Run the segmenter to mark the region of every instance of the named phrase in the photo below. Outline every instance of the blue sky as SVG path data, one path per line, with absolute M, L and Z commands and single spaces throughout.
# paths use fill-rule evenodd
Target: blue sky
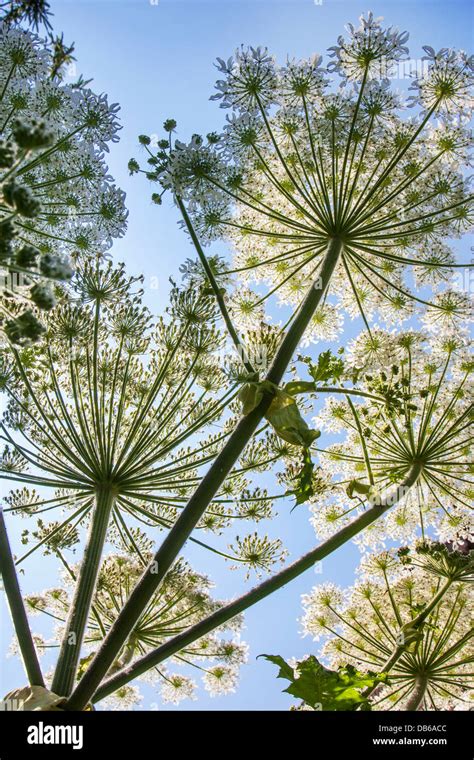
M 179 137 L 187 140 L 192 133 L 220 130 L 226 114 L 209 100 L 217 73 L 212 65 L 217 55 L 227 58 L 238 44 L 266 45 L 281 61 L 288 55 L 304 58 L 333 44 L 347 22 L 356 22 L 359 15 L 369 9 L 385 18 L 386 23 L 410 31 L 410 57 L 421 58 L 424 43 L 436 48 L 451 46 L 469 49 L 472 41 L 472 14 L 468 0 L 374 2 L 367 7 L 353 0 L 323 0 L 321 5 L 311 0 L 254 0 L 250 3 L 237 0 L 161 0 L 156 4 L 147 0 L 52 0 L 55 31 L 63 31 L 66 41 L 76 41 L 77 72 L 94 79 L 93 89 L 109 93 L 110 101 L 120 103 L 123 126 L 120 143 L 113 147 L 109 159 L 110 171 L 127 194 L 127 205 L 130 211 L 128 234 L 113 249 L 115 260 L 126 262 L 131 273 L 145 273 L 146 300 L 152 311 L 159 311 L 166 301 L 169 276 L 178 277 L 178 265 L 193 253 L 177 222 L 177 215 L 168 199 L 160 209 L 150 203 L 151 189 L 141 177 L 128 177 L 127 164 L 129 157 L 140 157 L 136 135 L 160 133 L 163 120 L 171 116 L 178 121 Z M 300 595 L 322 580 L 349 584 L 358 558 L 358 549 L 349 545 L 318 567 L 318 574 L 309 571 L 285 589 L 248 612 L 243 637 L 251 646 L 249 665 L 243 667 L 240 686 L 236 694 L 211 700 L 202 690 L 198 701 L 182 703 L 187 709 L 288 709 L 292 699 L 280 692 L 283 682 L 275 680 L 275 667 L 255 657 L 262 652 L 296 657 L 312 651 L 312 642 L 299 636 Z M 279 519 L 269 531 L 280 534 L 294 559 L 314 544 L 314 536 L 305 507 L 300 507 L 290 514 L 291 503 L 279 503 Z M 230 572 L 227 566 L 206 552 L 193 550 L 187 553 L 197 570 L 208 573 L 216 582 L 219 597 L 232 596 L 244 588 L 242 575 Z M 35 591 L 55 583 L 55 563 L 39 557 L 28 564 L 22 583 L 26 590 Z M 0 692 L 24 684 L 19 663 L 10 659 L 1 661 Z M 0 652 L 7 646 L 12 632 L 4 604 L 0 634 Z M 146 686 L 144 707 L 159 701 L 151 688 Z M 406 82 L 395 82 L 395 86 L 406 87 Z M 361 326 L 352 325 L 351 334 Z

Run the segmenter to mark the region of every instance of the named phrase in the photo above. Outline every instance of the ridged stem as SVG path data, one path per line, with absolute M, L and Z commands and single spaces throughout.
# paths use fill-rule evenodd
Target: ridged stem
M 81 648 L 91 608 L 99 571 L 102 554 L 105 542 L 111 514 L 115 500 L 115 488 L 110 484 L 105 484 L 97 489 L 89 532 L 72 602 L 64 633 L 51 689 L 56 694 L 60 696 L 69 696 L 74 686 Z
M 3 509 L 0 505 L 0 572 L 19 646 L 24 665 L 30 685 L 45 686 L 38 658 L 29 625 L 16 571 L 15 564 L 9 541 L 3 514 Z

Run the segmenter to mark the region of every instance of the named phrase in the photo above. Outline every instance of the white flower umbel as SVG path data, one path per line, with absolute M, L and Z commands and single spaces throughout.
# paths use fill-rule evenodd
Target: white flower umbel
M 196 687 L 196 683 L 191 679 L 180 674 L 174 674 L 170 675 L 167 675 L 160 692 L 163 702 L 177 705 L 185 699 L 196 699 L 195 693 Z
M 135 626 L 133 632 L 109 671 L 109 675 L 115 674 L 186 628 L 196 623 L 222 605 L 222 601 L 213 599 L 210 593 L 211 583 L 207 577 L 197 573 L 183 560 L 179 559 Z M 143 543 L 138 541 L 135 555 L 113 554 L 106 557 L 102 564 L 83 642 L 88 653 L 80 662 L 79 675 L 89 662 L 136 584 L 151 553 L 143 550 Z M 247 660 L 247 648 L 245 644 L 228 637 L 229 633 L 237 635 L 241 620 L 234 620 L 217 633 L 206 637 L 175 655 L 174 662 L 203 675 L 203 683 L 215 693 L 225 693 L 231 690 L 231 677 L 237 679 L 237 668 Z M 56 634 L 61 637 L 71 603 L 71 592 L 78 568 L 69 564 L 62 551 L 58 548 L 58 555 L 66 569 L 64 576 L 64 588 L 47 590 L 38 595 L 27 596 L 28 611 L 42 613 L 59 622 Z M 168 674 L 164 668 L 154 668 L 147 673 L 146 682 L 159 688 L 163 701 L 177 704 L 187 698 L 195 699 L 196 683 L 188 675 Z M 126 706 L 123 702 L 128 692 L 122 693 L 120 688 L 113 696 L 115 704 Z M 51 640 L 50 646 L 58 646 L 57 641 Z M 103 706 L 109 706 L 108 700 Z
M 125 194 L 114 185 L 105 162 L 104 151 L 108 151 L 110 143 L 119 140 L 118 104 L 109 105 L 106 95 L 97 95 L 81 81 L 75 84 L 64 84 L 57 74 L 52 74 L 53 52 L 46 42 L 33 33 L 0 23 L 0 274 L 1 278 L 0 325 L 12 342 L 16 344 L 36 340 L 44 329 L 38 319 L 37 309 L 50 310 L 56 303 L 51 281 L 70 278 L 71 274 L 68 257 L 80 251 L 90 254 L 106 253 L 114 239 L 124 235 L 127 214 L 124 204 Z
M 369 694 L 373 709 L 440 710 L 472 705 L 472 689 L 473 633 L 468 611 L 472 603 L 472 582 L 474 578 L 473 545 L 466 542 L 441 544 L 425 541 L 412 548 L 405 547 L 396 554 L 392 551 L 365 557 L 359 569 L 360 579 L 347 591 L 317 587 L 303 598 L 304 615 L 302 620 L 304 631 L 315 639 L 327 638 L 322 653 L 334 667 L 351 664 L 361 671 L 386 674 L 386 683 L 371 690 Z
M 384 546 L 387 539 L 402 542 L 439 525 L 447 519 L 453 526 L 469 516 L 474 486 L 469 452 L 472 445 L 472 382 L 473 362 L 468 339 L 459 331 L 453 335 L 451 323 L 447 332 L 439 328 L 436 340 L 421 332 L 386 333 L 382 331 L 364 333 L 353 341 L 346 365 L 340 359 L 341 373 L 336 385 L 326 387 L 329 395 L 324 402 L 317 397 L 313 404 L 320 408 L 314 422 L 328 432 L 346 435 L 343 441 L 318 449 L 322 471 L 332 478 L 314 488 L 311 498 L 312 522 L 320 538 L 326 538 L 355 513 L 393 484 L 400 482 L 412 466 L 418 463 L 421 469 L 416 485 L 397 495 L 396 505 L 355 539 L 361 548 Z M 314 392 L 318 389 L 315 383 L 301 381 L 301 391 Z M 291 458 L 286 467 L 291 470 Z
M 351 315 L 361 314 L 367 324 L 375 312 L 386 324 L 401 323 L 428 302 L 435 311 L 443 312 L 445 305 L 415 291 L 408 271 L 415 272 L 415 284 L 439 286 L 457 265 L 447 239 L 460 236 L 472 226 L 472 191 L 465 170 L 472 138 L 459 120 L 471 109 L 472 61 L 464 55 L 443 49 L 426 62 L 426 74 L 413 84 L 417 93 L 407 102 L 390 89 L 391 68 L 408 56 L 407 33 L 383 26 L 370 12 L 357 29 L 348 25 L 348 39 L 341 37 L 329 53 L 334 58 L 325 71 L 320 57 L 279 66 L 265 48 L 239 49 L 231 59 L 217 61 L 223 78 L 218 81 L 215 99 L 231 111 L 221 135 L 193 136 L 190 142 L 173 141 L 171 131 L 156 153 L 146 144 L 152 169 L 144 173 L 163 188 L 157 198 L 170 189 L 182 211 L 185 205 L 198 237 L 204 243 L 221 238 L 230 242 L 235 252 L 234 262 L 228 264 L 227 273 L 268 285 L 258 302 L 263 303 L 276 292 L 282 303 L 296 309 L 311 283 L 320 288 L 319 275 L 330 241 L 341 240 L 342 250 L 328 289 Z M 333 336 L 333 331 L 313 324 L 307 329 L 309 341 Z M 335 94 L 329 74 L 338 77 L 343 90 Z M 404 113 L 405 105 L 414 106 L 411 117 Z M 131 161 L 131 171 L 139 171 L 138 162 Z
M 217 665 L 208 670 L 204 677 L 204 684 L 211 697 L 220 696 L 235 692 L 238 679 L 238 671 L 234 668 L 223 665 Z

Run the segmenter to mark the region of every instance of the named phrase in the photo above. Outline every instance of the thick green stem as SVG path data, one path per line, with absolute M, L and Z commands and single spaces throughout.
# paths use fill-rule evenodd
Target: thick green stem
M 283 570 L 279 572 L 233 602 L 220 609 L 186 631 L 175 637 L 140 659 L 127 669 L 104 682 L 93 696 L 93 701 L 97 701 L 112 693 L 119 687 L 140 675 L 225 623 L 255 604 L 284 586 L 310 568 L 317 562 L 329 555 L 374 522 L 396 503 L 417 480 L 422 470 L 422 464 L 415 463 L 402 483 L 377 500 L 376 504 L 328 539 Z
M 236 462 L 266 413 L 272 399 L 271 394 L 265 394 L 260 404 L 248 414 L 242 417 L 223 448 L 206 474 L 134 589 L 88 669 L 68 701 L 67 708 L 73 710 L 82 709 L 102 681 L 144 609 L 177 557 L 179 552 Z M 291 359 L 312 317 L 326 291 L 342 250 L 342 240 L 333 238 L 323 259 L 318 281 L 312 284 L 278 350 L 265 379 L 279 386 Z
M 416 676 L 414 687 L 408 699 L 403 706 L 403 710 L 408 711 L 417 711 L 421 706 L 428 684 L 428 678 L 426 674 L 422 673 Z
M 30 685 L 45 686 L 32 635 L 30 630 L 16 571 L 3 515 L 3 509 L 0 505 L 0 571 L 14 626 L 24 665 Z
M 105 484 L 97 489 L 92 517 L 88 537 L 72 603 L 62 642 L 51 689 L 56 694 L 63 696 L 69 696 L 74 686 L 81 648 L 90 612 L 111 513 L 115 500 L 115 488 L 110 484 Z

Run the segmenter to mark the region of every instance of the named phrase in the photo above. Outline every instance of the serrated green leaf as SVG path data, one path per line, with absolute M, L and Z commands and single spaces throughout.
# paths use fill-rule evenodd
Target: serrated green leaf
M 306 502 L 310 497 L 314 495 L 313 482 L 314 463 L 311 458 L 309 450 L 305 448 L 303 455 L 303 465 L 295 481 L 295 487 L 292 489 L 287 491 L 286 494 L 295 496 L 296 501 L 295 506 Z
M 271 655 L 261 654 L 257 658 L 261 657 L 271 662 L 279 667 L 279 671 L 276 678 L 283 678 L 289 680 L 293 680 L 293 669 L 281 656 L 277 655 Z
M 364 673 L 358 671 L 351 665 L 344 666 L 335 671 L 326 668 L 312 655 L 298 662 L 293 669 L 281 656 L 267 655 L 260 655 L 279 667 L 278 677 L 288 680 L 291 684 L 283 691 L 301 700 L 310 707 L 327 711 L 370 709 L 370 704 L 362 692 L 388 680 L 386 674 Z
M 308 366 L 308 370 L 315 383 L 318 383 L 339 380 L 344 371 L 344 361 L 331 353 L 330 349 L 318 355 L 317 363 L 313 363 L 310 358 L 304 358 L 303 360 Z

